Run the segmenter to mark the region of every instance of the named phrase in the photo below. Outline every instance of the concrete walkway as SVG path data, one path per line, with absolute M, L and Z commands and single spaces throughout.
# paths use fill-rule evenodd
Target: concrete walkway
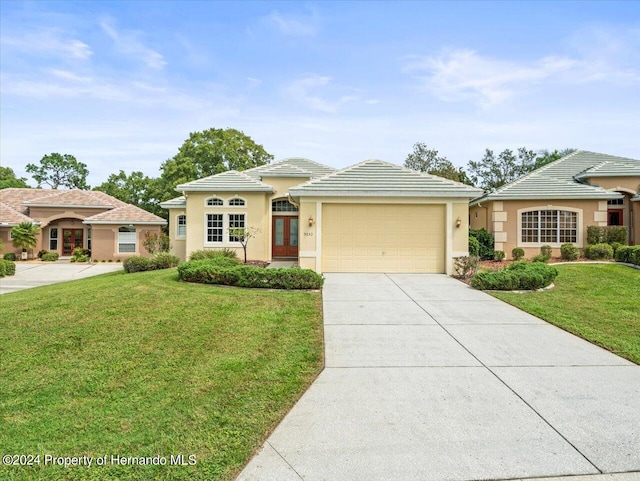
M 323 295 L 326 345 L 326 368 L 274 432 L 237 479 L 244 481 L 355 480 L 375 481 L 512 479 L 627 472 L 619 476 L 599 478 L 608 481 L 640 480 L 640 367 L 444 275 L 328 274 Z
M 122 271 L 122 263 L 101 263 L 97 264 L 79 263 L 73 263 L 62 261 L 53 263 L 37 262 L 16 262 L 16 275 L 0 278 L 0 294 L 4 294 L 30 288 L 89 277 L 109 272 Z

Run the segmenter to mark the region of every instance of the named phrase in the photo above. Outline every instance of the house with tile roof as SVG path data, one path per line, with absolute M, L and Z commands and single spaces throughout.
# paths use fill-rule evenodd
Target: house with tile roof
M 301 267 L 321 272 L 418 272 L 451 273 L 454 257 L 468 254 L 468 218 L 469 200 L 481 194 L 481 190 L 446 179 L 410 170 L 379 160 L 369 160 L 342 170 L 337 170 L 305 158 L 291 158 L 241 172 L 230 171 L 189 182 L 175 187 L 180 196 L 162 203 L 162 207 L 169 210 L 169 231 L 174 253 L 185 260 L 194 250 L 230 248 L 240 251 L 240 245 L 230 233 L 229 228 L 255 228 L 259 233 L 248 243 L 248 258 L 256 260 L 296 259 Z
M 39 226 L 41 231 L 37 246 L 30 252 L 30 256 L 42 249 L 57 253 L 63 257 L 71 255 L 74 248 L 79 247 L 90 250 L 92 258 L 98 260 L 123 260 L 133 255 L 148 255 L 142 244 L 146 232 L 160 233 L 165 220 L 138 207 L 124 202 L 99 191 L 8 188 L 0 190 L 0 238 L 4 245 L 5 252 L 21 253 L 12 246 L 11 229 L 22 222 L 30 222 Z
M 628 227 L 630 244 L 640 244 L 640 160 L 633 159 L 579 150 L 538 169 L 509 184 L 472 200 L 470 208 L 470 224 L 472 229 L 485 229 L 494 235 L 495 250 L 503 250 L 509 258 L 514 247 L 523 248 L 527 257 L 539 254 L 541 245 L 551 245 L 555 255 L 559 256 L 559 247 L 565 243 L 572 243 L 581 249 L 587 245 L 587 226 L 619 225 Z

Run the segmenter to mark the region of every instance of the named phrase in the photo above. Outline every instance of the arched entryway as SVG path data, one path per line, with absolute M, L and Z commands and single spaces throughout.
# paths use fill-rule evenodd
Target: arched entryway
M 611 199 L 607 201 L 607 224 L 610 226 L 625 226 L 628 228 L 630 245 L 635 243 L 634 234 L 634 213 L 633 211 L 634 203 L 630 200 L 634 193 L 627 191 L 617 190 L 616 192 L 623 195 L 624 197 L 620 199 Z
M 62 218 L 49 222 L 43 229 L 43 248 L 51 252 L 56 252 L 62 256 L 71 256 L 75 248 L 91 249 L 91 230 L 89 226 L 83 224 L 83 220 L 76 218 Z

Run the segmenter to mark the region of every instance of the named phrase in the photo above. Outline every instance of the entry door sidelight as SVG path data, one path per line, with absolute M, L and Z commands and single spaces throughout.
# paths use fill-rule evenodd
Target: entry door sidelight
M 298 257 L 298 242 L 299 222 L 298 217 L 290 216 L 273 216 L 272 227 L 272 257 Z

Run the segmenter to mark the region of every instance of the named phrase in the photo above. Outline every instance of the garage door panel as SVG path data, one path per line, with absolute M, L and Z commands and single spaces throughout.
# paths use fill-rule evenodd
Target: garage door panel
M 445 205 L 387 205 L 365 204 L 324 204 L 322 223 L 322 264 L 324 272 L 428 272 L 439 273 L 444 272 L 445 231 L 444 225 L 445 213 Z

